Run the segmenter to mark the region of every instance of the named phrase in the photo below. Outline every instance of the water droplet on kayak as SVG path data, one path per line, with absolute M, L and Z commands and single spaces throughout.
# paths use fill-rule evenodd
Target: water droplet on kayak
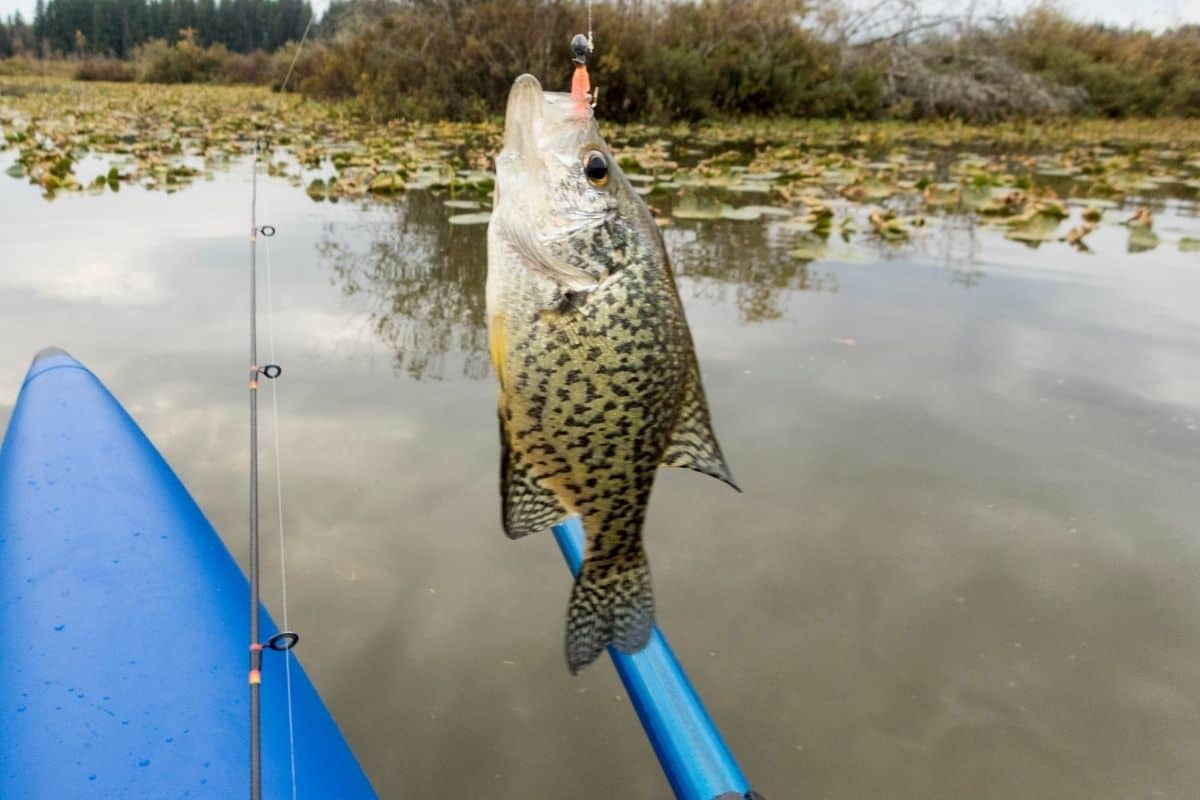
M 145 767 L 150 765 L 150 759 L 143 759 L 138 762 L 138 767 Z
M 60 624 L 55 626 L 54 625 L 54 630 L 57 631 L 61 631 L 65 628 L 65 624 Z
M 97 775 L 93 774 L 89 774 L 88 777 L 88 781 L 92 781 L 96 780 Z

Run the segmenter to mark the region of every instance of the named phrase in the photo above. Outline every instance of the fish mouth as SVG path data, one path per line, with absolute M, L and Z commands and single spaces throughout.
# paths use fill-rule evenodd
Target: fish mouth
M 506 111 L 503 149 L 513 154 L 529 156 L 536 152 L 537 129 L 541 128 L 545 106 L 545 94 L 539 81 L 532 74 L 523 74 L 515 80 L 508 98 Z
M 591 106 L 563 92 L 546 92 L 536 77 L 530 74 L 523 74 L 514 81 L 508 97 L 505 120 L 503 151 L 532 160 L 538 153 L 540 145 L 550 141 L 560 145 L 564 136 L 569 137 L 572 131 L 580 134 L 587 129 L 592 117 Z

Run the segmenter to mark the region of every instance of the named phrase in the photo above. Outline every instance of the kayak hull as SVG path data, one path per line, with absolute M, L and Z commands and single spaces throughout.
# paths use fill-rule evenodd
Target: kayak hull
M 248 794 L 249 755 L 247 665 L 249 587 L 242 571 L 178 478 L 124 409 L 91 372 L 60 350 L 40 353 L 25 381 L 0 450 L 0 762 L 0 798 L 231 798 Z M 298 798 L 374 798 L 375 794 L 328 710 L 297 660 L 291 660 Z M 262 750 L 264 798 L 293 797 L 283 653 L 264 653 Z M 278 630 L 264 608 L 259 611 L 264 639 Z

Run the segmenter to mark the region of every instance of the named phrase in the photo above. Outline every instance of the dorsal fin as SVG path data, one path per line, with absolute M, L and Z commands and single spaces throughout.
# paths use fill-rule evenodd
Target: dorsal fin
M 664 466 L 690 469 L 717 478 L 740 492 L 740 488 L 735 481 L 721 451 L 720 446 L 714 434 L 697 364 L 693 361 L 687 376 L 681 413 L 672 435 L 672 439 L 660 463 Z
M 501 410 L 500 422 L 501 472 L 500 490 L 502 501 L 502 520 L 506 534 L 513 539 L 546 529 L 566 518 L 568 514 L 551 491 L 539 485 L 534 479 L 527 465 L 523 463 L 511 446 Z

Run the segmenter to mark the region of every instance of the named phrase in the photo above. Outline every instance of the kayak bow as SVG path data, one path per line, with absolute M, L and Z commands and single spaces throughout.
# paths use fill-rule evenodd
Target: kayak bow
M 249 593 L 245 576 L 181 482 L 128 414 L 92 373 L 61 350 L 40 352 L 23 385 L 0 452 L 0 674 L 0 796 L 8 800 L 199 797 L 232 798 L 245 795 L 249 748 L 245 670 Z M 313 685 L 297 662 L 293 675 L 298 797 L 364 799 L 376 795 Z M 262 748 L 264 796 L 276 800 L 292 797 L 283 656 L 269 653 L 264 659 Z M 260 605 L 260 627 L 268 635 L 278 630 Z

